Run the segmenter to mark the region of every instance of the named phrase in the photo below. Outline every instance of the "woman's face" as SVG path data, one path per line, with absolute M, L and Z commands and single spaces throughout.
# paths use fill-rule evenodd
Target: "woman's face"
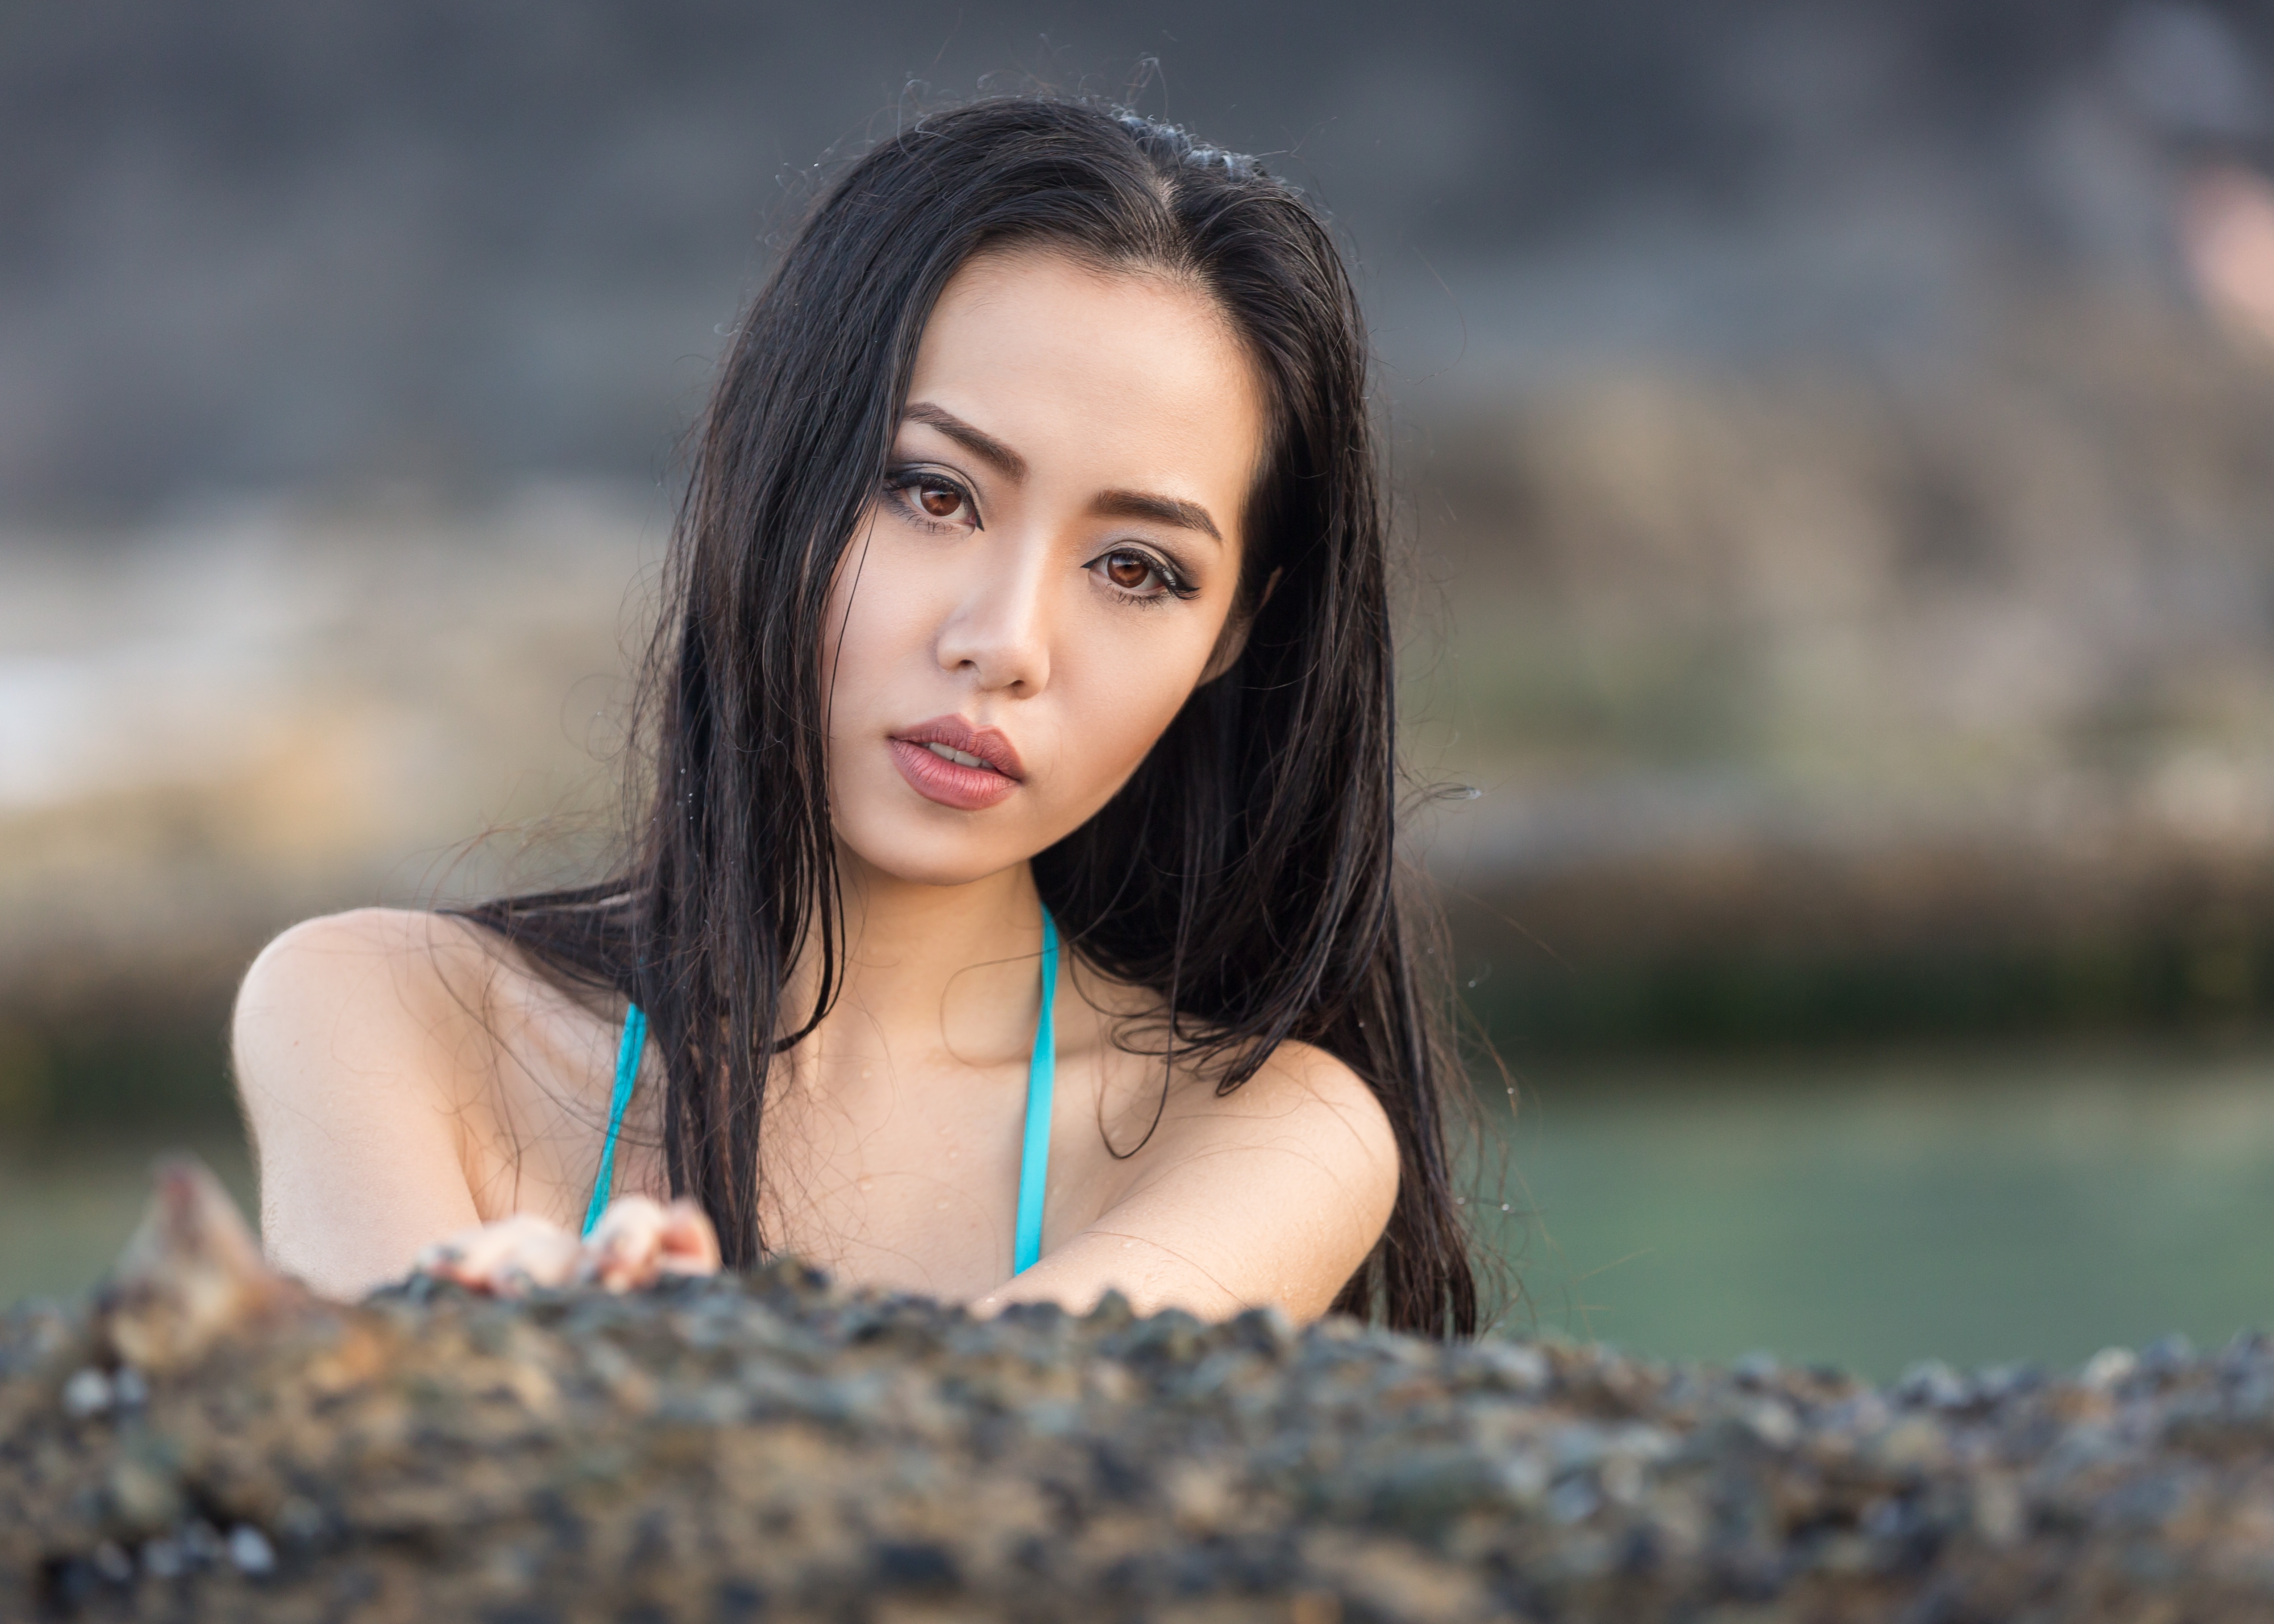
M 1199 683 L 1235 648 L 1239 628 L 1228 625 L 1242 560 L 1241 515 L 1261 456 L 1265 412 L 1254 368 L 1213 302 L 1193 288 L 1146 274 L 1098 272 L 1056 253 L 1027 252 L 975 259 L 949 282 L 927 326 L 885 479 L 836 573 L 824 654 L 829 703 L 830 786 L 838 837 L 862 861 L 897 878 L 937 885 L 972 882 L 1028 858 L 1088 821 L 1126 781 Z

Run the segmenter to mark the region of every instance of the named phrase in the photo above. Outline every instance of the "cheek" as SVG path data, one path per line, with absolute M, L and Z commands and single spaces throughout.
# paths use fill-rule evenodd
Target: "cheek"
M 1169 638 L 1162 628 L 1139 628 L 1152 635 L 1096 638 L 1060 661 L 1055 687 L 1059 690 L 1061 733 L 1067 787 L 1085 801 L 1101 804 L 1138 766 L 1191 695 L 1214 643 L 1213 636 Z
M 937 616 L 937 606 L 930 604 L 907 570 L 885 568 L 885 541 L 880 538 L 863 550 L 859 543 L 849 548 L 837 572 L 825 613 L 820 656 L 825 698 L 837 717 L 870 701 L 890 682 L 892 673 L 923 658 Z

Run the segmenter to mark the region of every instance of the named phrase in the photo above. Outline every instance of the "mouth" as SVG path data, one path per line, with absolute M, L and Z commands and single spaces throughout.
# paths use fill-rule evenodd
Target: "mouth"
M 888 741 L 901 773 L 917 793 L 934 802 L 963 810 L 977 810 L 999 803 L 1019 787 L 1025 775 L 1016 750 L 1006 736 L 993 728 L 975 728 L 958 716 L 937 718 L 893 734 Z

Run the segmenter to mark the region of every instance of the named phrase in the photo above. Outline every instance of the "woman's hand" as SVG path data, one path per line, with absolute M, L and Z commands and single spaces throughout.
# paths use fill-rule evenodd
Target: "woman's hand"
M 665 1205 L 643 1196 L 624 1196 L 613 1200 L 591 1236 L 582 1240 L 549 1219 L 525 1213 L 467 1229 L 425 1249 L 414 1263 L 416 1270 L 476 1289 L 511 1297 L 538 1288 L 595 1282 L 615 1293 L 646 1286 L 665 1276 L 711 1274 L 720 1268 L 720 1252 L 714 1228 L 697 1203 L 683 1198 Z
M 650 1284 L 666 1275 L 698 1275 L 716 1273 L 721 1267 L 721 1252 L 714 1227 L 698 1204 L 683 1196 L 666 1206 L 636 1194 L 614 1199 L 584 1244 L 578 1280 L 594 1282 L 614 1292 Z

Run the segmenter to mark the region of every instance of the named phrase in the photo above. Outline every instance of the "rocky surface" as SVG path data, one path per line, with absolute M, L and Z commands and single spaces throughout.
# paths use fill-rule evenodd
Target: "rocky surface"
M 927 1301 L 845 1291 L 794 1264 L 628 1297 L 573 1292 L 501 1303 L 418 1282 L 350 1309 L 319 1304 L 263 1271 L 241 1222 L 198 1169 L 166 1168 L 150 1218 L 102 1291 L 77 1307 L 19 1305 L 0 1326 L 0 1617 L 350 1620 L 1111 1619 L 1284 1620 L 2261 1619 L 2274 1612 L 2274 1338 L 2245 1338 L 2207 1357 L 2176 1344 L 2099 1356 L 2076 1375 L 1922 1365 L 1891 1389 L 1758 1359 L 1723 1370 L 1635 1361 L 1600 1348 L 1494 1341 L 1444 1347 L 1334 1320 L 1298 1333 L 1268 1312 L 1209 1327 L 1176 1312 L 1137 1320 L 1115 1299 L 1086 1317 L 1029 1307 L 986 1324 Z

